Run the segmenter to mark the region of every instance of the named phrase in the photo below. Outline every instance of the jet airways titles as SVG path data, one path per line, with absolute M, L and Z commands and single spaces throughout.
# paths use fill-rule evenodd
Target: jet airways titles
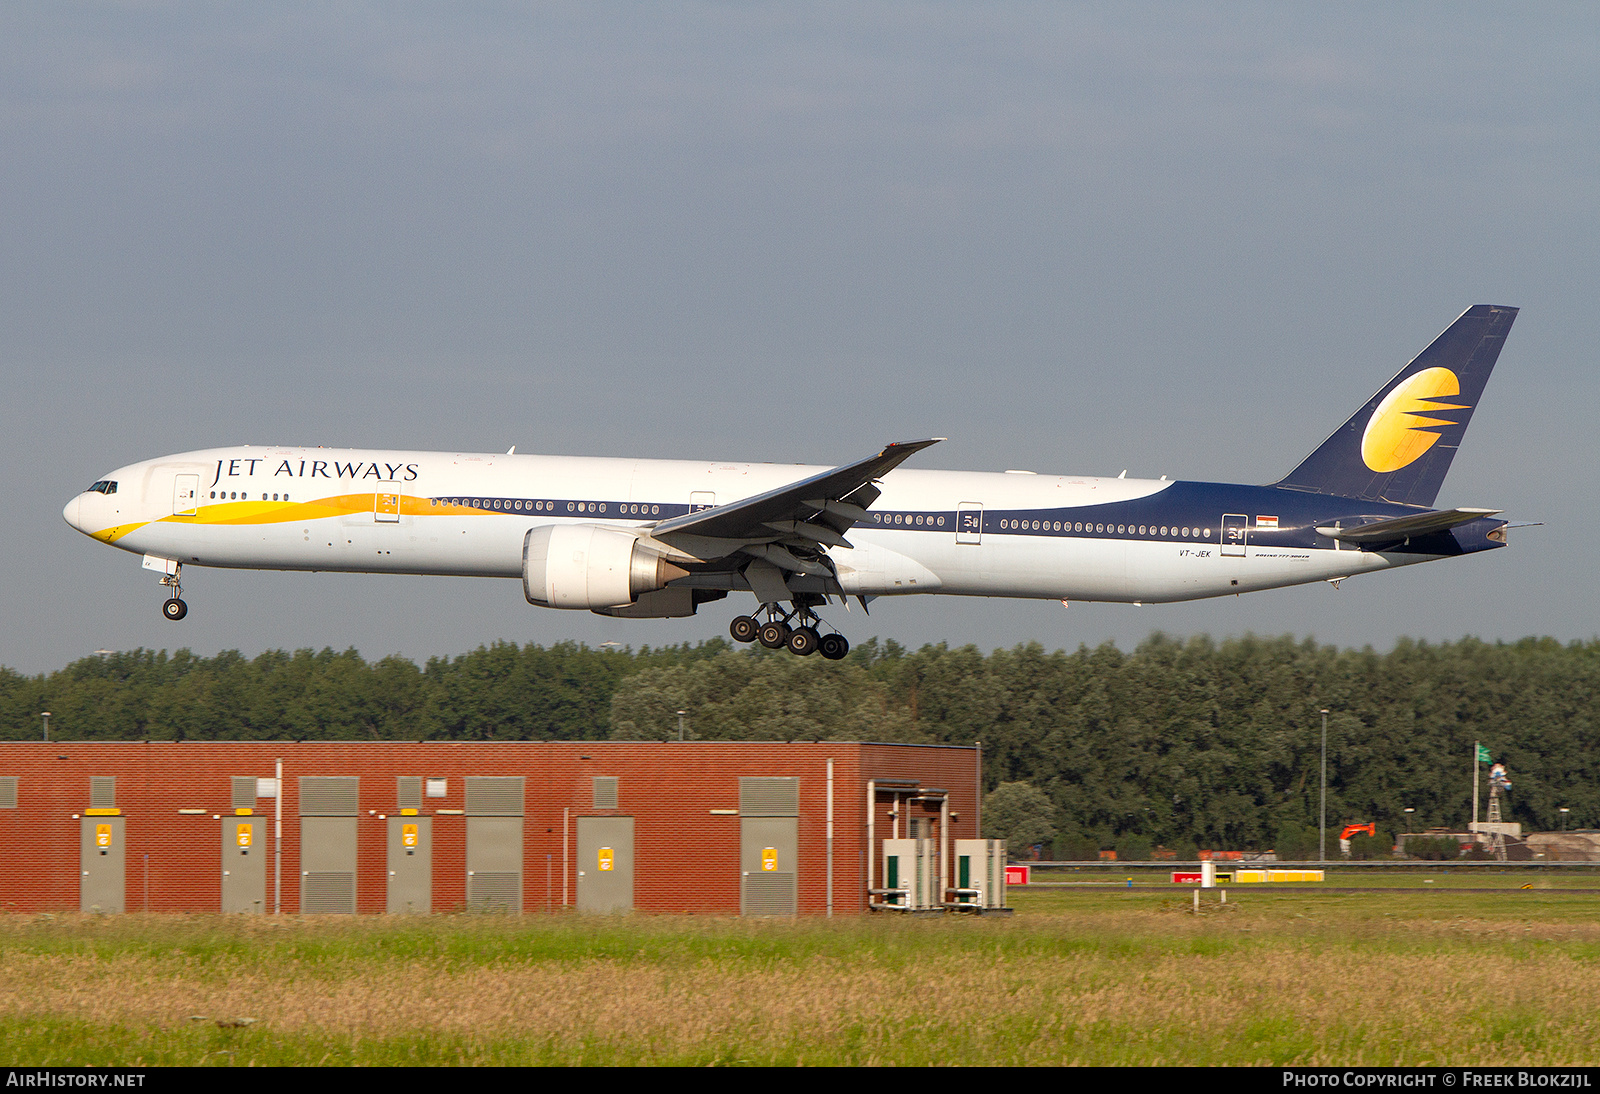
M 345 479 L 357 480 L 370 478 L 382 481 L 415 481 L 418 472 L 416 463 L 368 462 L 364 460 L 302 459 L 295 461 L 281 459 L 269 477 Z M 257 465 L 269 464 L 271 460 L 258 457 L 217 458 L 215 471 L 208 487 L 218 486 L 223 478 L 255 478 Z

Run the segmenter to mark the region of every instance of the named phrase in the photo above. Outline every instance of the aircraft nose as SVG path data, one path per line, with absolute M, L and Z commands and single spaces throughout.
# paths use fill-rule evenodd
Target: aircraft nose
M 79 517 L 81 494 L 70 500 L 63 509 L 63 518 L 69 525 L 80 532 L 84 530 Z

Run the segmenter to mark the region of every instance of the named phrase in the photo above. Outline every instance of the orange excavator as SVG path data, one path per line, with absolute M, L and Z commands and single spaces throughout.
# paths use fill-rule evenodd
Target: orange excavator
M 1362 823 L 1358 822 L 1352 822 L 1346 824 L 1340 836 L 1339 846 L 1342 854 L 1347 857 L 1351 854 L 1350 840 L 1353 835 L 1364 834 L 1370 837 L 1376 835 L 1375 822 Z

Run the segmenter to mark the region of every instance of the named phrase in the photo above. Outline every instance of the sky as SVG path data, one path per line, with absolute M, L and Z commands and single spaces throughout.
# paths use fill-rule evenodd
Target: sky
M 1471 303 L 1523 308 L 1438 503 L 1500 507 L 1516 522 L 1509 549 L 1346 581 L 1189 604 L 1141 607 L 924 596 L 825 616 L 853 639 L 1056 648 L 1168 635 L 1281 634 L 1386 650 L 1400 637 L 1592 640 L 1600 632 L 1591 551 L 1600 529 L 1590 457 L 1600 396 L 1600 14 L 1589 4 L 294 4 L 45 3 L 0 7 L 0 478 L 12 579 L 0 594 L 0 665 L 37 674 L 102 649 L 345 649 L 424 660 L 496 641 L 664 644 L 718 637 L 748 597 L 711 604 L 689 621 L 624 621 L 530 607 L 513 580 L 186 570 L 187 620 L 163 620 L 156 574 L 63 523 L 64 502 L 115 466 L 168 453 L 246 443 L 845 464 L 892 440 L 948 436 L 913 466 L 1265 482 L 1281 477 Z

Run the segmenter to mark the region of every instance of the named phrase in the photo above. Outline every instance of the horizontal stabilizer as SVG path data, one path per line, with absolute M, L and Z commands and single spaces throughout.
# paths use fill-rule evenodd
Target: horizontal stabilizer
M 1457 508 L 1446 510 L 1439 510 L 1372 522 L 1349 528 L 1317 527 L 1318 534 L 1345 542 L 1360 544 L 1367 543 L 1392 542 L 1444 531 L 1482 518 L 1496 516 L 1501 510 L 1478 508 Z

